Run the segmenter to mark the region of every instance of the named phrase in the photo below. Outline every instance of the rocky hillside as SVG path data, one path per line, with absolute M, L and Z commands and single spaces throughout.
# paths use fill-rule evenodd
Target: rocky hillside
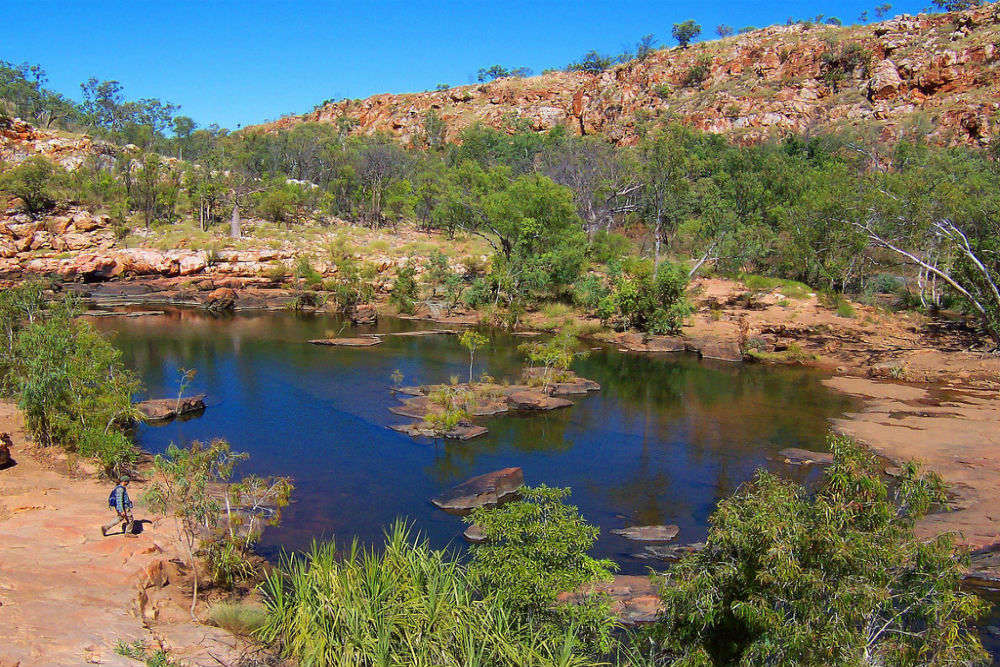
M 484 84 L 457 87 L 442 91 L 397 95 L 387 94 L 326 104 L 310 113 L 247 129 L 272 131 L 311 121 L 334 123 L 345 117 L 357 122 L 356 133 L 388 132 L 407 141 L 421 142 L 424 115 L 432 109 L 447 123 L 447 138 L 454 141 L 461 130 L 477 121 L 501 129 L 513 114 L 540 132 L 562 124 L 575 134 L 602 134 L 628 146 L 637 140 L 637 118 L 664 115 L 710 132 L 726 134 L 739 141 L 755 141 L 774 132 L 819 130 L 844 126 L 874 125 L 889 135 L 916 121 L 939 142 L 988 143 L 996 129 L 1000 98 L 1000 3 L 968 11 L 943 14 L 904 15 L 882 23 L 844 28 L 822 25 L 775 26 L 715 41 L 657 51 L 645 59 L 619 65 L 598 75 L 556 72 L 529 78 L 507 78 Z

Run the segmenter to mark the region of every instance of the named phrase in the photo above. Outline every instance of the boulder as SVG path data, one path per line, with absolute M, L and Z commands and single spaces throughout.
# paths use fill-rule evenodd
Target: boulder
M 202 411 L 205 407 L 205 395 L 197 395 L 188 397 L 163 399 L 154 399 L 141 402 L 135 406 L 146 422 L 157 422 L 168 421 L 177 417 Z
M 354 306 L 350 311 L 349 316 L 352 323 L 356 325 L 361 324 L 372 324 L 376 323 L 378 316 L 377 308 L 373 305 L 367 304 L 362 304 Z
M 10 451 L 13 444 L 11 437 L 9 433 L 2 433 L 0 436 L 0 469 L 10 466 L 12 462 L 11 453 Z
M 435 506 L 450 513 L 465 514 L 479 507 L 492 507 L 515 497 L 524 483 L 523 470 L 518 467 L 509 467 L 471 478 L 432 500 Z
M 574 591 L 561 593 L 556 597 L 559 603 L 578 603 L 595 594 L 603 595 L 609 597 L 610 609 L 622 624 L 632 626 L 654 622 L 662 607 L 658 587 L 649 576 L 631 575 L 616 575 L 612 581 L 586 585 Z
M 572 401 L 562 398 L 554 397 L 537 390 L 528 389 L 511 393 L 508 397 L 508 401 L 514 409 L 523 410 L 550 410 L 569 406 L 573 405 Z
M 668 542 L 675 538 L 679 532 L 678 526 L 674 525 L 652 525 L 648 526 L 637 526 L 621 529 L 612 530 L 613 533 L 624 537 L 630 540 L 651 543 L 663 543 Z
M 464 539 L 473 544 L 479 544 L 485 542 L 486 538 L 480 526 L 476 524 L 470 524 L 463 533 Z
M 828 465 L 833 463 L 833 455 L 830 453 L 820 452 L 816 452 L 798 448 L 786 448 L 778 452 L 784 463 L 795 465 L 806 465 L 813 464 Z
M 899 90 L 902 82 L 895 64 L 890 60 L 884 59 L 875 66 L 873 74 L 868 85 L 868 95 L 870 100 L 880 100 L 889 98 L 895 95 Z
M 237 298 L 237 294 L 232 288 L 218 288 L 205 294 L 203 302 L 204 307 L 210 310 L 221 311 L 230 310 L 234 309 Z
M 449 431 L 441 432 L 435 430 L 424 422 L 418 422 L 411 424 L 389 426 L 393 430 L 414 437 L 440 437 L 465 441 L 484 435 L 489 432 L 486 427 L 465 422 L 461 422 Z

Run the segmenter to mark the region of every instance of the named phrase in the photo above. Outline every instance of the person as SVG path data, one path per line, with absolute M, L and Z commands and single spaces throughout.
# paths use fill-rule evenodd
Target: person
M 133 518 L 131 512 L 133 504 L 128 495 L 127 489 L 130 479 L 128 476 L 122 476 L 109 497 L 109 506 L 116 514 L 115 518 L 101 527 L 102 536 L 107 536 L 107 530 L 121 522 L 123 534 L 127 537 L 136 537 L 132 530 L 133 526 Z

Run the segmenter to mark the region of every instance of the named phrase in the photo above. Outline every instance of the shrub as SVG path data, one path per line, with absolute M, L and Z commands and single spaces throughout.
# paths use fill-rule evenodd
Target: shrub
M 411 265 L 407 264 L 397 269 L 395 282 L 391 290 L 389 299 L 391 303 L 395 305 L 401 313 L 412 314 L 415 310 L 415 301 L 417 297 L 418 288 L 415 279 L 415 270 Z
M 672 30 L 672 35 L 677 41 L 682 48 L 686 48 L 692 40 L 696 38 L 701 32 L 701 26 L 694 21 L 689 19 L 683 22 L 674 24 Z
M 592 312 L 596 311 L 603 299 L 607 298 L 610 292 L 599 276 L 592 274 L 588 274 L 574 283 L 572 293 L 573 302 L 578 305 Z
M 635 265 L 614 280 L 611 292 L 599 302 L 598 313 L 602 320 L 620 330 L 632 328 L 660 335 L 674 333 L 680 330 L 683 319 L 691 310 L 684 295 L 689 281 L 688 272 L 681 266 L 663 262 L 654 273 L 648 264 Z
M 763 470 L 734 496 L 721 502 L 712 516 L 705 548 L 674 565 L 664 579 L 662 593 L 664 612 L 654 631 L 663 664 L 966 664 L 986 658 L 972 622 L 988 605 L 962 589 L 962 559 L 954 555 L 954 538 L 947 535 L 928 540 L 914 537 L 913 523 L 946 498 L 941 480 L 908 463 L 894 490 L 886 487 L 874 457 L 848 438 L 830 436 L 835 461 L 815 493 Z
M 53 188 L 56 175 L 55 167 L 52 162 L 45 158 L 38 156 L 27 159 L 19 165 L 7 169 L 0 173 L 0 191 L 22 200 L 25 212 L 33 216 L 51 209 L 55 206 L 55 196 Z
M 821 77 L 830 87 L 836 90 L 844 79 L 852 76 L 859 67 L 863 68 L 862 76 L 868 76 L 868 69 L 871 57 L 871 53 L 858 43 L 852 42 L 842 45 L 839 49 L 832 45 L 821 57 Z
M 556 597 L 560 591 L 572 591 L 584 585 L 609 578 L 615 565 L 611 560 L 596 560 L 587 554 L 599 534 L 599 529 L 587 523 L 580 515 L 577 508 L 564 502 L 571 490 L 565 488 L 550 488 L 544 485 L 534 488 L 522 487 L 520 499 L 495 508 L 474 510 L 464 521 L 480 526 L 485 540 L 473 547 L 470 574 L 485 591 L 487 599 L 501 602 L 555 634 L 562 628 L 575 626 L 596 653 L 610 649 L 610 636 L 613 620 L 604 601 L 595 597 L 582 604 L 556 604 Z
M 710 58 L 704 57 L 698 60 L 695 64 L 690 67 L 683 77 L 682 85 L 689 87 L 696 87 L 701 85 L 709 76 L 711 69 L 711 62 Z
M 297 261 L 295 271 L 295 276 L 304 280 L 307 285 L 312 286 L 316 286 L 321 284 L 323 280 L 322 275 L 313 268 L 308 258 L 302 255 Z
M 104 430 L 93 428 L 85 428 L 80 435 L 76 447 L 78 453 L 82 456 L 98 459 L 105 474 L 112 479 L 117 479 L 122 473 L 131 468 L 138 459 L 138 451 L 133 443 L 126 434 L 118 430 Z

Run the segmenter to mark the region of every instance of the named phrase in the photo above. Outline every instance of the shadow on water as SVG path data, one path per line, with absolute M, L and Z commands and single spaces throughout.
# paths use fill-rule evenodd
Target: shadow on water
M 296 483 L 295 503 L 284 513 L 282 526 L 265 533 L 264 554 L 305 547 L 315 538 L 379 540 L 382 529 L 398 516 L 410 516 L 435 544 L 461 546 L 462 521 L 433 508 L 428 499 L 468 477 L 505 466 L 522 466 L 528 483 L 573 487 L 573 501 L 588 519 L 603 529 L 596 553 L 617 559 L 625 572 L 644 572 L 647 563 L 631 556 L 638 548 L 609 531 L 630 525 L 673 523 L 680 527 L 679 542 L 702 539 L 710 510 L 762 466 L 781 466 L 772 459 L 783 446 L 823 449 L 827 420 L 851 406 L 848 400 L 824 388 L 815 372 L 703 361 L 690 356 L 643 357 L 600 348 L 577 362 L 576 371 L 601 383 L 603 391 L 576 399 L 574 407 L 539 415 L 507 415 L 485 421 L 490 434 L 468 442 L 416 441 L 386 427 L 404 421 L 387 410 L 398 401 L 389 390 L 391 372 L 399 368 L 406 384 L 431 383 L 467 375 L 467 353 L 453 336 L 387 337 L 382 345 L 363 349 L 316 347 L 304 342 L 342 329 L 337 318 L 276 313 L 215 317 L 199 311 L 171 310 L 160 316 L 97 319 L 95 326 L 115 333 L 115 340 L 144 381 L 150 397 L 176 396 L 182 368 L 199 370 L 187 393 L 207 393 L 210 407 L 201 418 L 138 429 L 140 445 L 155 452 L 174 442 L 225 436 L 237 450 L 251 452 L 246 472 L 291 475 Z M 491 347 L 477 359 L 477 372 L 514 379 L 523 365 L 516 348 L 521 338 L 495 332 Z M 377 327 L 347 328 L 343 334 L 434 328 L 425 323 L 384 318 Z M 794 468 L 789 474 L 808 475 Z

